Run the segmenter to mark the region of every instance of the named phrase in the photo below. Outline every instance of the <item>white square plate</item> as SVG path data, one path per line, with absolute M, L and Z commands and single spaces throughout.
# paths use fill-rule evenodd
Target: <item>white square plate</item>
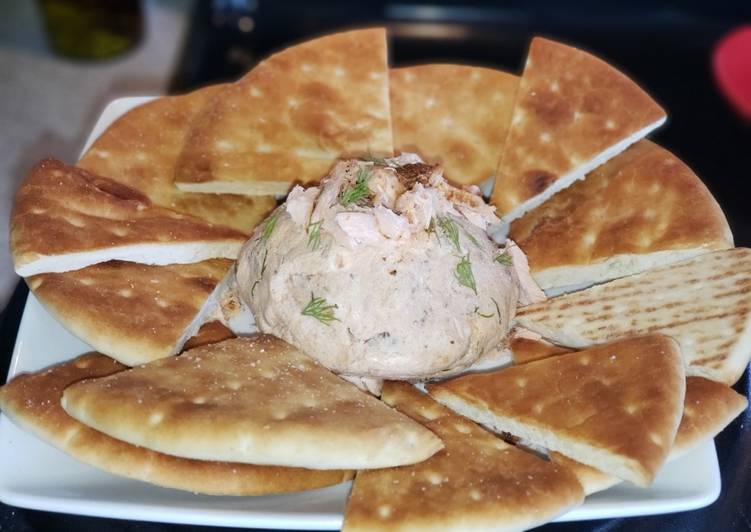
M 158 487 L 137 481 L 118 477 L 80 463 L 15 426 L 5 417 L 0 417 L 0 500 L 9 505 L 40 510 L 116 518 L 190 524 L 287 529 L 331 530 L 340 528 L 350 483 L 294 494 L 257 497 L 209 497 Z M 665 466 L 650 488 L 644 489 L 625 483 L 587 498 L 583 505 L 560 517 L 557 521 L 573 521 L 665 513 L 690 510 L 709 505 L 719 496 L 721 483 L 714 444 L 710 441 L 688 455 Z M 34 371 L 90 351 L 90 347 L 69 333 L 47 313 L 33 295 L 29 295 L 23 315 L 8 375 L 9 379 L 21 372 Z M 87 146 L 116 118 L 129 109 L 145 102 L 149 98 L 127 98 L 113 101 L 105 110 L 94 129 Z

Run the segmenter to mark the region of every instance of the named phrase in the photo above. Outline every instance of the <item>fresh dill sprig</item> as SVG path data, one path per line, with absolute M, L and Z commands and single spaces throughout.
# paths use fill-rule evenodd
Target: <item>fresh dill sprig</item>
M 473 290 L 474 293 L 477 294 L 475 279 L 472 270 L 469 254 L 465 256 L 464 255 L 456 266 L 454 273 L 456 278 L 460 284 Z
M 480 247 L 480 243 L 479 242 L 474 235 L 473 235 L 468 231 L 465 229 L 464 231 L 466 236 L 476 247 Z
M 307 234 L 308 232 L 308 247 L 315 251 L 319 247 L 321 240 L 321 226 L 323 221 L 319 219 L 319 221 L 308 224 Z
M 263 256 L 261 269 L 260 276 L 262 276 L 265 272 L 267 264 L 268 249 L 266 249 Z
M 339 204 L 346 207 L 352 204 L 357 204 L 370 197 L 372 193 L 368 186 L 368 181 L 372 174 L 370 170 L 361 167 L 358 171 L 355 184 L 339 193 L 338 200 Z
M 275 228 L 279 214 L 279 210 L 276 210 L 267 220 L 264 226 L 261 236 L 261 241 L 265 243 L 269 239 Z
M 311 292 L 311 299 L 302 311 L 302 315 L 313 317 L 326 325 L 327 325 L 332 321 L 339 321 L 334 315 L 334 310 L 338 308 L 338 306 L 334 304 L 328 304 L 324 298 L 316 297 Z
M 504 266 L 508 267 L 513 265 L 513 258 L 507 250 L 495 257 L 495 261 Z
M 253 284 L 251 288 L 251 296 L 254 296 L 254 292 L 258 284 L 260 283 L 261 279 L 265 272 L 267 263 L 268 248 L 266 248 L 264 254 L 262 261 L 261 270 L 259 277 Z
M 486 314 L 482 313 L 479 311 L 479 307 L 476 307 L 475 309 L 475 313 L 481 317 L 486 318 L 491 318 L 495 315 L 494 313 Z
M 444 234 L 454 246 L 456 248 L 457 252 L 461 253 L 461 249 L 459 239 L 459 232 L 458 227 L 455 221 L 448 216 L 442 217 L 437 217 L 438 224 Z
M 501 314 L 499 306 L 497 302 L 494 298 L 490 297 L 493 302 L 495 306 L 497 314 L 499 318 L 499 321 L 501 318 Z

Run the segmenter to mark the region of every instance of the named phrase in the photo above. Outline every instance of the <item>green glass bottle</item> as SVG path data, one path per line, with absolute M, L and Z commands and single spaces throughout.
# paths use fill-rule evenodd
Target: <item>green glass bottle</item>
M 142 12 L 140 0 L 37 0 L 42 15 L 50 48 L 57 53 L 64 56 L 79 59 L 101 59 L 110 58 L 126 52 L 139 43 L 143 33 Z

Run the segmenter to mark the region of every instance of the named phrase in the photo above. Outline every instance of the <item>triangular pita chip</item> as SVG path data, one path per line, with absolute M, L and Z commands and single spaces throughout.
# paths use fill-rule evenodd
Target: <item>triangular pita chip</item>
M 429 431 L 338 377 L 278 338 L 263 334 L 195 348 L 181 355 L 149 364 L 106 378 L 83 382 L 67 388 L 61 401 L 66 411 L 76 419 L 113 437 L 167 454 L 188 458 L 323 469 L 375 468 L 408 464 L 424 460 L 442 448 L 441 441 Z
M 728 384 L 734 384 L 744 371 L 751 356 L 751 250 L 742 248 L 707 253 L 692 259 L 652 270 L 520 308 L 515 319 L 518 325 L 542 335 L 546 339 L 563 346 L 584 347 L 630 336 L 658 332 L 671 336 L 680 343 L 689 375 L 701 376 Z
M 427 64 L 390 70 L 389 79 L 394 142 L 395 151 L 418 153 L 427 162 L 441 164 L 448 179 L 457 184 L 480 184 L 494 175 L 504 148 L 519 77 L 493 69 L 463 65 L 441 64 Z
M 216 343 L 235 337 L 235 334 L 219 320 L 214 320 L 202 324 L 199 330 L 184 344 L 183 349 L 186 350 L 205 345 Z
M 504 221 L 509 222 L 535 207 L 557 192 L 565 188 L 649 133 L 665 121 L 665 113 L 642 89 L 626 76 L 603 61 L 581 50 L 541 38 L 533 38 L 517 94 L 505 152 L 498 168 L 492 199 Z
M 141 192 L 114 181 L 52 159 L 47 159 L 37 164 L 31 171 L 17 194 L 11 220 L 10 245 L 17 273 L 23 277 L 44 273 L 71 271 L 112 260 L 119 260 L 159 265 L 168 264 L 193 263 L 215 258 L 235 259 L 246 239 L 244 233 L 228 227 L 215 225 L 197 218 L 154 205 Z
M 702 377 L 687 377 L 683 416 L 669 456 L 669 460 L 677 458 L 690 452 L 706 441 L 716 436 L 742 412 L 748 407 L 748 400 L 728 386 Z
M 384 29 L 375 28 L 334 34 L 293 46 L 264 60 L 237 82 L 225 88 L 211 100 L 194 123 L 176 172 L 176 183 L 181 189 L 202 192 L 232 192 L 246 194 L 277 192 L 285 193 L 293 181 L 307 182 L 321 178 L 337 157 L 346 154 L 390 155 L 393 151 L 389 104 L 386 36 Z
M 548 457 L 552 462 L 564 467 L 572 472 L 578 480 L 587 496 L 597 492 L 603 491 L 622 482 L 620 478 L 603 472 L 595 468 L 569 458 L 562 454 L 555 452 L 551 452 Z
M 683 416 L 670 451 L 667 461 L 676 459 L 692 451 L 701 444 L 717 435 L 737 416 L 747 407 L 749 401 L 726 385 L 700 377 L 687 377 Z M 559 453 L 552 452 L 549 459 L 568 468 L 577 476 L 587 495 L 606 489 L 620 482 L 618 478 L 571 459 Z
M 567 470 L 514 447 L 440 405 L 407 383 L 388 382 L 384 387 L 382 399 L 427 427 L 443 439 L 446 448 L 425 461 L 411 466 L 358 472 L 346 507 L 343 528 L 347 532 L 363 531 L 494 530 L 522 530 L 544 523 L 581 502 L 583 498 L 580 484 Z
M 571 350 L 545 341 L 540 339 L 534 339 L 518 336 L 512 336 L 509 343 L 513 356 L 513 360 L 515 364 L 521 364 L 526 363 L 556 355 L 570 352 Z
M 229 226 L 248 234 L 276 204 L 272 197 L 249 197 L 225 194 L 219 195 L 196 194 L 180 191 L 174 186 L 174 176 L 178 158 L 185 143 L 191 121 L 211 98 L 221 90 L 222 85 L 215 85 L 185 95 L 162 97 L 139 106 L 125 113 L 104 131 L 79 161 L 77 165 L 94 173 L 108 177 L 138 190 L 158 205 L 195 216 L 216 224 Z
M 351 478 L 351 472 L 338 470 L 324 471 L 183 459 L 155 452 L 114 439 L 86 426 L 67 415 L 59 403 L 65 387 L 84 379 L 102 377 L 124 370 L 124 366 L 106 356 L 92 353 L 38 372 L 19 375 L 0 389 L 0 410 L 17 425 L 80 461 L 112 473 L 166 487 L 213 495 L 254 495 L 298 491 L 336 484 Z
M 427 386 L 428 392 L 443 404 L 497 432 L 506 432 L 512 435 L 642 486 L 649 484 L 668 455 L 682 414 L 685 386 L 683 364 L 677 342 L 665 336 L 651 335 L 545 359 L 484 374 L 475 374 Z
M 67 329 L 97 350 L 125 364 L 132 366 L 179 353 L 185 342 L 195 334 L 203 323 L 211 320 L 218 307 L 216 288 L 233 262 L 226 259 L 215 259 L 193 264 L 162 266 L 151 266 L 133 263 L 113 261 L 70 272 L 41 274 L 27 279 L 29 286 L 44 307 Z
M 689 258 L 711 250 L 733 247 L 733 239 L 726 219 L 715 199 L 691 169 L 668 151 L 647 140 L 642 140 L 588 175 L 586 180 L 578 182 L 511 224 L 510 237 L 526 252 L 533 277 L 542 288 L 548 290 L 573 285 L 590 285 L 641 272 L 653 267 Z

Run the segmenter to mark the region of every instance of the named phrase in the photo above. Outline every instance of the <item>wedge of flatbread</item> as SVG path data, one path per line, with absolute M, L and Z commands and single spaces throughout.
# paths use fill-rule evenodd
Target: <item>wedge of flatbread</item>
M 581 487 L 573 475 L 564 469 L 514 447 L 440 405 L 407 383 L 390 382 L 385 385 L 382 397 L 384 401 L 427 427 L 443 439 L 446 448 L 425 461 L 411 466 L 358 472 L 345 511 L 343 530 L 349 532 L 362 531 L 497 530 L 521 530 L 539 525 L 581 503 L 583 496 Z
M 470 375 L 427 386 L 429 393 L 443 404 L 499 433 L 505 432 L 603 471 L 642 486 L 648 485 L 667 457 L 682 415 L 685 387 L 683 363 L 677 342 L 665 336 L 650 335 L 601 346 L 584 351 L 560 355 L 490 373 Z
M 64 389 L 75 382 L 85 379 L 102 377 L 122 371 L 127 368 L 107 356 L 92 353 L 34 373 L 21 374 L 0 389 L 0 408 L 7 417 L 17 425 L 80 461 L 112 473 L 166 487 L 213 495 L 258 495 L 306 490 L 336 484 L 352 478 L 351 472 L 338 470 L 324 471 L 183 459 L 155 452 L 114 439 L 75 420 L 66 414 L 59 403 Z
M 106 129 L 79 161 L 77 165 L 94 173 L 108 177 L 138 190 L 148 197 L 155 204 L 195 216 L 216 224 L 225 225 L 249 234 L 253 229 L 276 204 L 272 196 L 250 197 L 226 194 L 196 194 L 178 190 L 174 184 L 175 167 L 188 135 L 190 123 L 211 98 L 221 90 L 224 85 L 214 85 L 185 95 L 162 97 L 139 106 L 127 112 Z
M 511 351 L 513 356 L 513 362 L 516 364 L 522 364 L 569 352 L 572 350 L 545 341 L 540 339 L 533 339 L 522 337 L 512 337 L 509 342 Z
M 689 258 L 710 251 L 733 247 L 733 237 L 724 214 L 711 194 L 691 169 L 668 151 L 647 140 L 641 140 L 589 174 L 585 180 L 576 183 L 511 224 L 510 236 L 527 254 L 532 275 L 544 290 L 559 290 L 567 286 L 586 286 L 637 273 L 653 267 Z
M 230 192 L 249 195 L 287 192 L 293 182 L 307 182 L 322 178 L 337 157 L 347 154 L 391 155 L 393 151 L 389 104 L 387 57 L 385 30 L 376 28 L 340 33 L 305 42 L 282 51 L 261 62 L 240 80 L 215 95 L 194 122 L 176 172 L 176 184 L 181 190 L 197 192 Z
M 151 266 L 133 263 L 113 261 L 70 272 L 42 274 L 28 278 L 27 283 L 44 307 L 67 329 L 97 350 L 129 366 L 141 364 L 178 353 L 185 342 L 195 334 L 203 323 L 214 319 L 218 306 L 218 295 L 216 289 L 233 262 L 226 259 L 216 259 L 193 264 L 162 266 Z
M 187 458 L 322 469 L 352 469 L 397 466 L 425 460 L 443 447 L 441 441 L 429 431 L 338 377 L 278 338 L 265 335 L 256 335 L 196 348 L 179 356 L 156 362 L 106 378 L 82 382 L 66 389 L 62 401 L 64 409 L 76 419 L 117 439 L 164 453 Z
M 598 58 L 575 48 L 541 38 L 533 38 L 518 90 L 505 151 L 498 168 L 492 199 L 504 221 L 509 222 L 530 210 L 645 136 L 665 121 L 666 114 L 642 89 L 626 76 Z
M 584 347 L 634 335 L 658 332 L 674 337 L 680 344 L 689 375 L 701 376 L 731 385 L 737 381 L 748 364 L 751 351 L 751 250 L 742 248 L 707 253 L 692 259 L 652 270 L 520 308 L 515 319 L 518 325 L 535 332 L 556 344 L 571 347 Z
M 426 161 L 443 165 L 445 177 L 457 184 L 480 184 L 494 175 L 504 148 L 519 77 L 501 71 L 464 65 L 442 64 L 428 64 L 390 70 L 389 79 L 394 143 L 395 151 L 417 153 Z
M 112 260 L 120 260 L 150 264 L 170 264 L 193 263 L 215 258 L 235 259 L 246 239 L 244 233 L 228 227 L 215 225 L 197 218 L 154 205 L 141 192 L 114 181 L 48 158 L 37 164 L 31 171 L 18 192 L 11 217 L 10 246 L 17 274 L 25 277 L 42 273 L 57 273 L 75 270 Z
M 719 433 L 749 405 L 747 399 L 726 385 L 700 377 L 687 377 L 686 382 L 686 389 L 683 415 L 667 460 L 674 460 L 690 452 Z M 552 452 L 549 459 L 568 468 L 577 476 L 587 495 L 606 489 L 620 482 L 618 478 L 576 461 L 556 452 Z

